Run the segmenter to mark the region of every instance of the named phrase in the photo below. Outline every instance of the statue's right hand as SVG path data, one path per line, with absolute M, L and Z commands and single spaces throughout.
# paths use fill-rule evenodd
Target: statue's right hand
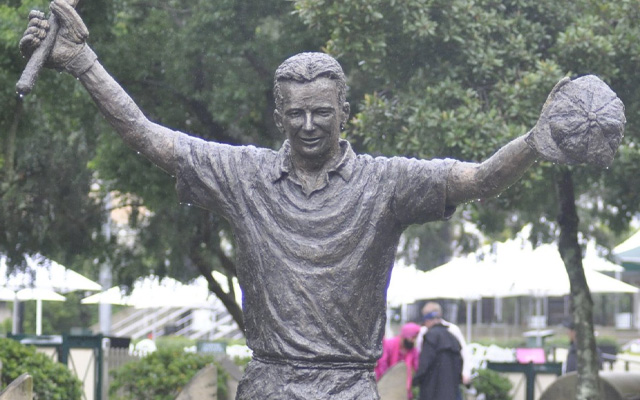
M 49 25 L 44 13 L 37 10 L 32 10 L 29 14 L 29 21 L 28 26 L 19 43 L 20 50 L 23 56 L 29 59 L 38 46 L 39 46 L 46 36 L 49 28 Z
M 50 6 L 51 11 L 56 15 L 58 23 L 60 27 L 51 53 L 45 65 L 48 67 L 63 70 L 75 56 L 79 54 L 85 45 L 85 41 L 89 34 L 88 30 L 80 17 L 67 0 L 54 0 Z M 26 57 L 30 57 L 47 35 L 49 28 L 49 24 L 43 12 L 32 10 L 29 15 L 29 21 L 28 26 L 19 44 L 21 53 Z

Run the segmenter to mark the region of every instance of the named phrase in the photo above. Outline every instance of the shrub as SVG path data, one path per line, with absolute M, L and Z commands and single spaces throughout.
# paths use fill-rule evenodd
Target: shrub
M 616 337 L 610 336 L 600 336 L 596 338 L 597 346 L 602 349 L 606 349 L 608 353 L 612 353 L 616 354 L 620 352 L 621 348 L 618 342 Z
M 173 400 L 197 372 L 205 366 L 215 362 L 212 356 L 193 353 L 186 353 L 180 349 L 171 347 L 172 348 L 163 348 L 137 361 L 127 363 L 113 372 L 109 389 L 110 399 L 117 400 L 137 400 L 141 399 L 166 400 Z M 226 398 L 227 389 L 226 384 L 227 376 L 222 368 L 218 368 L 218 398 Z
M 72 374 L 66 366 L 54 361 L 44 354 L 37 352 L 34 346 L 26 346 L 12 339 L 0 338 L 0 359 L 2 366 L 1 383 L 4 388 L 23 373 L 28 373 L 33 377 L 34 397 L 38 400 L 80 400 L 82 395 L 82 385 L 79 379 Z
M 162 336 L 154 339 L 154 340 L 158 349 L 175 349 L 179 350 L 196 345 L 196 340 L 194 340 L 179 336 Z
M 484 394 L 486 400 L 511 400 L 509 393 L 512 387 L 512 385 L 508 378 L 504 377 L 497 372 L 487 369 L 478 370 L 478 376 L 474 380 L 474 386 L 476 389 L 478 394 Z
M 474 341 L 474 342 L 486 347 L 493 345 L 503 348 L 517 348 L 526 346 L 526 341 L 520 338 L 509 338 L 505 339 L 493 337 L 487 338 L 480 338 Z

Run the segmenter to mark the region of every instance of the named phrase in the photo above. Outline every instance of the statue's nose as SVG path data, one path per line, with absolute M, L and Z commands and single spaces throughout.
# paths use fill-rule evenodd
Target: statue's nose
M 304 128 L 306 130 L 313 130 L 314 128 L 314 124 L 313 117 L 311 113 L 307 113 L 305 117 Z

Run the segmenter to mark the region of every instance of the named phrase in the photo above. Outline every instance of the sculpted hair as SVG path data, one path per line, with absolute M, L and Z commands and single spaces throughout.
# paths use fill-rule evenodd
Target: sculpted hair
M 346 78 L 341 66 L 334 58 L 324 53 L 312 52 L 308 52 L 295 55 L 284 61 L 277 69 L 275 73 L 274 84 L 274 95 L 277 109 L 281 110 L 283 101 L 280 83 L 287 81 L 310 82 L 320 77 L 324 77 L 329 78 L 335 81 L 338 91 L 338 98 L 339 104 L 343 104 L 346 100 Z

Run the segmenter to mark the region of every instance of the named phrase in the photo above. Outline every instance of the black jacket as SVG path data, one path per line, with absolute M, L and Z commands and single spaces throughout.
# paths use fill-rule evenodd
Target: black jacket
M 461 383 L 462 366 L 461 347 L 459 342 L 448 330 L 444 325 L 439 324 L 432 327 L 427 331 L 420 356 L 418 369 L 413 377 L 413 385 L 419 385 L 420 391 L 419 400 L 455 400 Z

